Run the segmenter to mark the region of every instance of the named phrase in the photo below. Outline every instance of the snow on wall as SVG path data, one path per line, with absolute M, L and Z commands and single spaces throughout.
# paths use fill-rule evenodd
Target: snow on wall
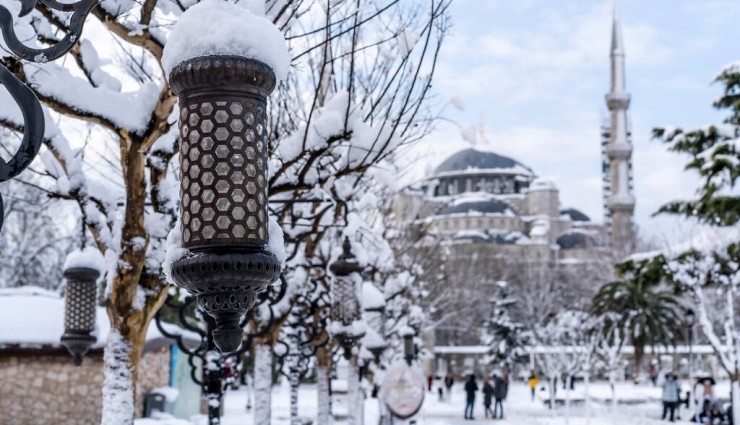
M 244 2 L 247 6 L 220 0 L 206 0 L 198 3 L 185 11 L 175 25 L 165 46 L 162 58 L 162 64 L 167 75 L 180 63 L 200 56 L 217 55 L 229 55 L 255 59 L 263 62 L 272 67 L 279 82 L 287 77 L 291 60 L 283 34 L 273 23 L 249 10 L 248 5 L 257 2 Z M 219 25 L 212 25 L 215 21 Z

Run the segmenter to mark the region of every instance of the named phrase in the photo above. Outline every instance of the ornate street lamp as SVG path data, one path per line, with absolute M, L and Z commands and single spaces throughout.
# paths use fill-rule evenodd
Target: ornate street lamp
M 268 21 L 249 12 L 243 6 L 226 2 L 206 1 L 187 9 L 173 29 L 161 60 L 169 75 L 170 87 L 179 100 L 181 186 L 180 229 L 181 242 L 187 253 L 171 263 L 171 276 L 174 282 L 196 296 L 199 304 L 214 320 L 213 341 L 223 353 L 238 351 L 244 335 L 239 320 L 254 306 L 257 294 L 279 278 L 281 263 L 268 248 L 268 206 L 266 101 L 276 84 L 275 63 L 268 64 L 281 49 L 280 56 L 290 63 L 282 32 Z M 222 39 L 207 36 L 219 22 L 205 22 L 202 13 L 222 18 L 230 31 L 243 31 L 246 35 L 225 45 Z M 258 30 L 262 41 L 268 40 L 267 45 L 257 45 L 249 34 Z
M 685 324 L 688 329 L 688 344 L 689 348 L 688 369 L 688 378 L 690 387 L 689 398 L 689 410 L 693 409 L 694 403 L 694 393 L 693 370 L 693 329 L 696 322 L 696 316 L 694 310 L 689 308 L 685 313 Z
M 400 331 L 402 337 L 404 341 L 404 357 L 409 367 L 413 361 L 416 357 L 416 348 L 414 342 L 415 331 L 410 327 L 407 326 Z
M 362 283 L 359 274 L 363 269 L 359 264 L 351 251 L 351 245 L 347 237 L 343 243 L 343 254 L 328 268 L 337 277 L 332 284 L 332 305 L 331 316 L 332 322 L 331 333 L 343 349 L 344 357 L 349 360 L 352 356 L 352 351 L 358 340 L 365 335 L 365 327 L 360 325 L 361 315 L 361 308 L 357 293 L 357 284 Z
M 172 276 L 176 283 L 196 296 L 200 305 L 215 321 L 214 342 L 222 352 L 235 352 L 241 344 L 243 331 L 239 324 L 240 318 L 255 304 L 256 296 L 279 277 L 281 266 L 277 258 L 266 249 L 268 241 L 267 194 L 267 144 L 265 139 L 266 99 L 277 83 L 271 67 L 257 60 L 233 56 L 206 56 L 188 60 L 177 65 L 170 73 L 170 86 L 179 99 L 181 146 L 181 228 L 182 246 L 191 252 L 172 263 Z
M 94 334 L 96 321 L 97 291 L 97 280 L 100 276 L 100 272 L 95 263 L 102 260 L 100 253 L 89 247 L 88 249 L 74 252 L 69 255 L 65 263 L 63 275 L 66 280 L 65 299 L 65 312 L 64 319 L 65 331 L 61 338 L 61 344 L 66 347 L 73 357 L 75 366 L 80 366 L 84 355 L 97 340 Z

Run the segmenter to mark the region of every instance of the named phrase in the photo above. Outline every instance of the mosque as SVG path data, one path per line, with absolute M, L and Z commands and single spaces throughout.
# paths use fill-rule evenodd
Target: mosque
M 491 311 L 486 301 L 494 295 L 495 284 L 508 280 L 514 294 L 521 300 L 520 317 L 532 319 L 529 315 L 548 315 L 547 309 L 536 310 L 545 295 L 560 294 L 563 305 L 554 308 L 585 306 L 598 289 L 596 274 L 591 272 L 596 264 L 610 276 L 613 260 L 632 253 L 636 244 L 633 217 L 635 203 L 632 185 L 632 146 L 627 118 L 630 97 L 625 88 L 625 55 L 619 19 L 616 13 L 613 19 L 611 50 L 611 84 L 606 100 L 611 120 L 601 128 L 603 165 L 593 171 L 603 173 L 604 219 L 595 220 L 578 210 L 561 204 L 558 188 L 550 181 L 538 177 L 536 171 L 518 160 L 476 147 L 464 149 L 451 155 L 420 181 L 406 188 L 396 201 L 394 208 L 397 219 L 437 238 L 435 244 L 441 247 L 436 261 L 444 264 L 445 285 L 465 289 L 463 300 L 435 331 L 430 345 L 437 347 L 480 345 L 481 317 Z

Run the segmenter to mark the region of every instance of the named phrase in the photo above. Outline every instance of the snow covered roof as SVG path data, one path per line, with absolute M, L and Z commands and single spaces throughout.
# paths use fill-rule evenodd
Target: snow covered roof
M 522 174 L 534 175 L 534 173 L 530 168 L 511 158 L 488 151 L 482 151 L 474 148 L 470 148 L 458 152 L 450 156 L 435 169 L 435 174 L 448 173 L 458 171 L 465 171 L 473 169 L 482 170 L 489 170 L 512 169 L 519 171 Z
M 384 348 L 387 346 L 386 341 L 373 329 L 371 327 L 367 327 L 365 336 L 361 340 L 362 345 L 369 350 Z
M 477 346 L 435 346 L 433 350 L 435 354 L 486 354 L 490 352 L 490 347 L 482 345 Z
M 473 199 L 469 200 L 463 199 L 449 204 L 441 208 L 436 215 L 468 214 L 472 213 L 489 214 L 498 214 L 515 215 L 514 212 L 507 203 L 496 199 Z
M 576 209 L 572 208 L 567 208 L 560 211 L 561 216 L 565 216 L 569 217 L 572 221 L 581 222 L 590 222 L 591 220 L 587 215 L 580 211 Z
M 363 282 L 362 289 L 362 305 L 364 310 L 369 311 L 379 311 L 385 307 L 385 300 L 383 295 L 371 282 Z
M 0 349 L 10 346 L 18 346 L 22 348 L 61 348 L 60 338 L 64 331 L 64 300 L 58 293 L 33 286 L 0 289 Z M 98 307 L 96 313 L 96 319 L 97 341 L 92 348 L 102 348 L 105 344 L 110 326 L 108 317 L 103 307 Z M 195 341 L 200 341 L 199 337 L 191 332 L 179 328 L 170 324 L 165 324 L 167 331 L 176 334 L 182 334 Z M 150 324 L 146 338 L 148 343 L 166 338 L 159 331 L 155 325 Z
M 515 244 L 527 239 L 525 235 L 518 231 L 502 231 L 494 229 L 478 230 L 470 229 L 468 230 L 460 230 L 453 234 L 453 239 L 456 241 L 463 241 L 487 243 L 498 244 Z

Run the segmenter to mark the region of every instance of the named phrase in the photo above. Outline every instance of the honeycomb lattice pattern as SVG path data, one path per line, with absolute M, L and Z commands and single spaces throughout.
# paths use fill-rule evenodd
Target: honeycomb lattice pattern
M 228 245 L 243 245 L 264 246 L 267 241 L 267 191 L 266 168 L 267 150 L 265 142 L 265 103 L 251 98 L 232 98 L 216 101 L 202 101 L 202 97 L 187 100 L 181 103 L 180 118 L 181 144 L 181 201 L 183 245 L 188 248 Z
M 90 332 L 94 330 L 95 324 L 95 313 L 97 289 L 95 281 L 68 281 L 66 289 L 65 302 L 65 329 L 68 330 Z
M 332 321 L 347 326 L 351 325 L 353 322 L 361 319 L 361 309 L 353 279 L 337 278 L 331 288 L 333 300 L 331 314 Z

